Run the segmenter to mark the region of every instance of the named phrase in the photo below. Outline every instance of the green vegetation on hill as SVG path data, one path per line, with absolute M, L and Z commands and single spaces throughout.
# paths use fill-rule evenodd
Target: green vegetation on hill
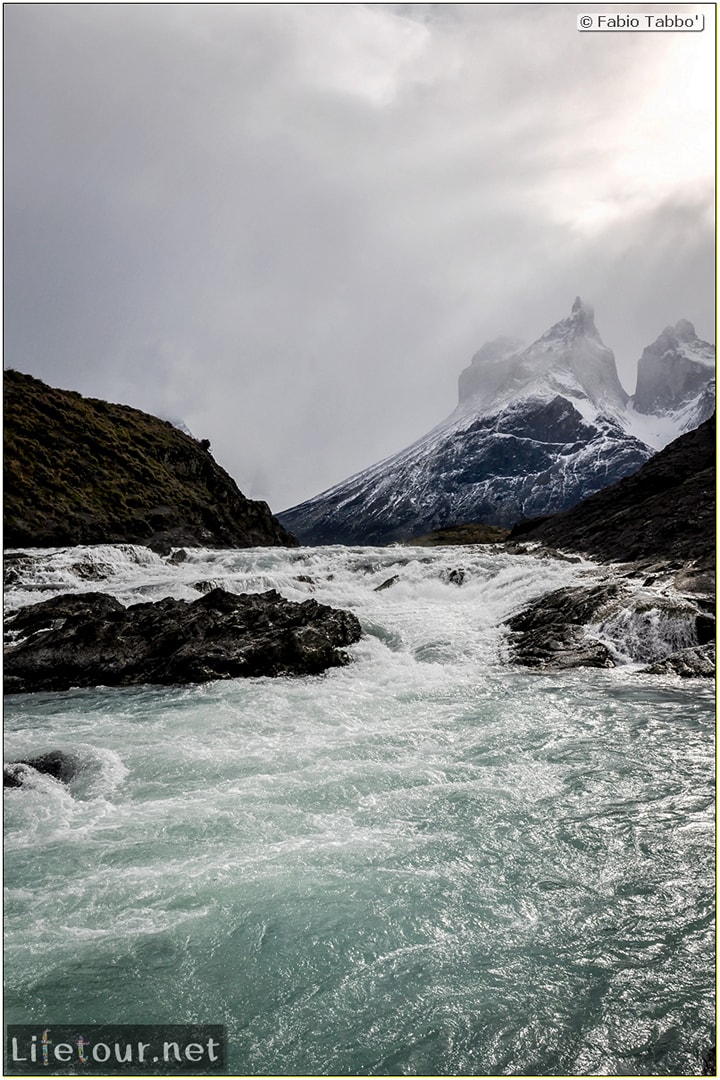
M 429 547 L 476 544 L 489 544 L 502 543 L 508 536 L 511 530 L 499 526 L 487 525 L 480 523 L 464 523 L 466 524 L 450 525 L 439 529 L 427 534 L 409 539 L 403 542 L 408 545 Z
M 134 542 L 160 548 L 179 545 L 229 547 L 293 545 L 296 541 L 271 514 L 266 503 L 246 499 L 232 479 L 199 443 L 167 422 L 130 407 L 87 398 L 75 392 L 53 389 L 34 377 L 11 370 L 4 377 L 4 544 L 8 547 Z

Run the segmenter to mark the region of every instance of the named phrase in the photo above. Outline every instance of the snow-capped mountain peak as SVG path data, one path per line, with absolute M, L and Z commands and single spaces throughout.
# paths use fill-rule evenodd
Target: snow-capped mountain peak
M 540 341 L 551 341 L 555 340 L 568 341 L 580 336 L 590 337 L 600 341 L 600 336 L 594 321 L 594 308 L 577 296 L 573 303 L 570 315 L 552 326 L 541 336 Z
M 546 399 L 549 394 L 566 393 L 575 398 L 586 398 L 598 407 L 613 414 L 624 408 L 628 398 L 619 381 L 613 352 L 603 343 L 595 324 L 593 308 L 576 296 L 570 315 L 554 324 L 534 342 L 524 349 L 514 339 L 500 338 L 486 345 L 476 353 L 470 366 L 461 373 L 459 384 L 459 403 L 465 412 L 469 401 L 476 408 L 488 409 L 518 398 L 531 396 Z
M 702 421 L 701 411 L 714 408 L 713 347 L 699 340 L 687 319 L 667 328 L 643 354 L 635 402 L 631 404 L 618 378 L 613 352 L 603 342 L 595 324 L 593 308 L 577 296 L 569 313 L 527 347 L 514 338 L 499 338 L 482 346 L 459 377 L 459 404 L 452 414 L 412 445 L 279 516 L 284 525 L 297 534 L 302 543 L 385 543 L 418 535 L 449 524 L 474 521 L 502 525 L 568 508 L 588 495 L 636 471 L 660 447 Z M 640 392 L 644 385 L 651 401 L 645 410 Z
M 459 404 L 475 401 L 490 400 L 507 385 L 512 378 L 513 358 L 523 350 L 525 343 L 516 338 L 500 337 L 483 345 L 474 355 L 470 365 L 460 373 L 458 387 Z
M 698 337 L 692 323 L 682 318 L 675 326 L 667 326 L 654 342 L 645 348 L 638 364 L 637 388 L 632 401 L 633 408 L 639 413 L 667 414 L 685 406 L 704 389 L 714 370 L 715 360 L 715 347 Z

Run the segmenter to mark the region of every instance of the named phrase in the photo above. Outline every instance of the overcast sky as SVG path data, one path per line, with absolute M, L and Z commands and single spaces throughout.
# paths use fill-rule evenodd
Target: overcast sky
M 456 406 L 458 374 L 485 340 L 504 334 L 531 341 L 568 312 L 576 293 L 594 304 L 598 330 L 616 355 L 621 380 L 632 393 L 638 356 L 666 325 L 688 317 L 704 339 L 714 341 L 714 5 L 454 4 L 196 5 L 8 4 L 5 8 L 5 363 L 53 384 L 184 420 L 246 492 L 279 512 L 405 446 L 444 418 Z M 578 33 L 575 15 L 588 12 L 702 11 L 704 33 Z

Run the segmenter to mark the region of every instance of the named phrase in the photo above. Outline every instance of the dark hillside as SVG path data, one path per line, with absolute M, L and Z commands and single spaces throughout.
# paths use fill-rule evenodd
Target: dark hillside
M 49 387 L 33 377 L 13 370 L 4 373 L 4 544 L 9 547 L 133 542 L 161 549 L 177 545 L 227 547 L 294 545 L 296 539 L 273 517 L 266 503 L 247 499 L 202 445 L 167 422 L 132 408 Z
M 550 545 L 577 551 L 609 561 L 624 562 L 662 559 L 682 565 L 692 561 L 696 570 L 711 570 L 715 560 L 715 419 L 714 415 L 697 428 L 681 436 L 653 457 L 634 474 L 590 496 L 570 509 L 543 519 L 520 522 L 511 532 L 510 539 L 540 540 Z

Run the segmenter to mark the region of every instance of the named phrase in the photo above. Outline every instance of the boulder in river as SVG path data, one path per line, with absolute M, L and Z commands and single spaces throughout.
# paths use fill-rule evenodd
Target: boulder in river
M 22 759 L 6 763 L 4 767 L 4 787 L 20 787 L 28 777 L 28 769 L 49 776 L 63 783 L 68 783 L 77 773 L 79 766 L 78 760 L 75 756 L 58 750 L 54 750 L 35 757 Z
M 506 622 L 513 634 L 510 645 L 513 659 L 524 666 L 557 670 L 578 667 L 615 667 L 610 649 L 601 642 L 586 639 L 583 626 L 604 606 L 619 595 L 619 586 L 612 583 L 589 587 L 563 588 L 544 595 Z
M 329 607 L 311 599 L 299 604 L 287 600 L 274 590 L 259 594 L 236 595 L 216 589 L 192 602 L 171 598 L 125 607 L 117 600 L 103 593 L 64 595 L 22 609 L 8 621 L 8 630 L 21 642 L 8 648 L 5 655 L 5 686 L 8 693 L 61 690 L 101 685 L 180 684 L 238 677 L 316 674 L 349 661 L 343 647 L 360 640 L 361 627 L 353 613 Z
M 680 650 L 661 660 L 655 662 L 643 670 L 644 674 L 678 675 L 684 678 L 715 677 L 715 643 L 711 643 L 695 646 Z

